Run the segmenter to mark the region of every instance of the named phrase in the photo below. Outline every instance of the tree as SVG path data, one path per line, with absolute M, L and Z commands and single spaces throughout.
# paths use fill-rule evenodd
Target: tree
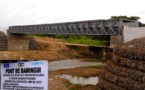
M 131 17 L 125 16 L 111 16 L 111 19 L 118 19 L 116 20 L 120 19 L 124 19 L 129 20 L 137 21 L 141 18 L 140 17 L 136 16 L 129 16 Z

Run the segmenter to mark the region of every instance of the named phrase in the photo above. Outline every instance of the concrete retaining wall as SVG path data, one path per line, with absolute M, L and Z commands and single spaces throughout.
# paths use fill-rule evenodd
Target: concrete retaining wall
M 37 43 L 35 39 L 33 37 L 29 37 L 29 35 L 21 34 L 15 34 L 17 35 L 13 34 L 15 35 L 11 34 L 7 34 L 9 35 L 7 36 L 2 32 L 0 32 L 0 51 L 15 50 L 13 51 L 22 50 L 37 50 Z
M 18 51 L 25 50 L 29 50 L 29 36 L 25 34 L 13 34 L 9 33 L 7 34 L 8 36 L 8 50 L 11 51 Z
M 124 28 L 122 34 L 120 35 L 114 36 L 110 36 L 110 46 L 112 47 L 116 47 L 114 46 L 120 45 L 124 43 L 128 42 L 134 39 L 141 38 L 145 37 L 145 27 L 130 27 L 128 28 Z
M 124 28 L 122 35 L 123 37 L 123 43 L 125 43 L 132 40 L 137 38 L 141 38 L 145 37 L 145 27 L 131 27 L 129 28 Z

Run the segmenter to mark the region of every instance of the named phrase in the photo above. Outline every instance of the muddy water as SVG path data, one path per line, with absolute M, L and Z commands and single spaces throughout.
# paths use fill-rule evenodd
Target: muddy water
M 62 69 L 67 69 L 79 67 L 83 67 L 96 65 L 100 65 L 103 63 L 97 62 L 84 62 L 79 59 L 72 59 L 68 60 L 64 60 L 56 61 L 49 62 L 49 71 L 52 71 Z
M 86 85 L 89 84 L 96 85 L 98 82 L 98 77 L 90 77 L 86 78 L 82 77 L 78 77 L 69 75 L 59 75 L 55 76 L 58 77 L 66 79 L 70 81 L 71 83 L 76 84 Z

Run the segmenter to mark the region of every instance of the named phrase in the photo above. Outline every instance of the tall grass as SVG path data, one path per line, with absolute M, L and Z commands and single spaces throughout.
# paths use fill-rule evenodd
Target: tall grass
M 35 34 L 36 36 L 43 37 L 47 36 L 47 37 L 51 37 L 61 39 L 65 42 L 77 44 L 81 44 L 94 45 L 106 45 L 104 46 L 108 45 L 110 38 L 109 36 L 83 36 L 69 35 L 53 35 L 49 36 L 50 35 L 45 35 Z
M 70 38 L 65 40 L 63 40 L 69 43 L 81 44 L 94 45 L 106 45 L 107 43 L 107 41 L 94 40 L 88 39 L 76 39 Z
M 81 44 L 94 45 L 107 45 L 109 42 L 109 38 L 105 37 L 101 37 L 97 36 L 99 37 L 95 36 L 74 36 L 70 35 L 72 36 L 57 35 L 54 37 L 59 38 L 64 40 L 64 42 L 65 42 L 77 44 Z

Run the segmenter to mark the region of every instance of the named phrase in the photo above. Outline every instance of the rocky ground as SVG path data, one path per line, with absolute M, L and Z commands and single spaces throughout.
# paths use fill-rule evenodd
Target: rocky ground
M 51 61 L 58 60 L 70 59 L 79 58 L 85 58 L 84 56 L 80 54 L 81 52 L 81 51 L 70 48 L 66 46 L 66 43 L 64 43 L 60 40 L 46 37 L 40 38 L 42 37 L 35 37 L 36 40 L 38 44 L 38 50 L 24 51 L 1 51 L 0 54 L 0 59 L 3 60 L 19 60 L 17 59 L 26 60 L 47 60 Z M 101 73 L 99 69 L 91 68 L 82 68 L 82 67 L 80 68 L 69 69 L 63 70 L 53 71 L 49 72 L 49 90 L 71 90 L 72 87 L 76 87 L 73 84 L 68 87 L 65 85 L 70 81 L 63 79 L 54 77 L 56 76 L 54 75 L 66 74 L 70 75 L 85 76 L 89 77 L 90 76 L 96 76 Z M 94 85 L 87 85 L 82 87 L 78 90 L 96 90 L 96 86 Z

